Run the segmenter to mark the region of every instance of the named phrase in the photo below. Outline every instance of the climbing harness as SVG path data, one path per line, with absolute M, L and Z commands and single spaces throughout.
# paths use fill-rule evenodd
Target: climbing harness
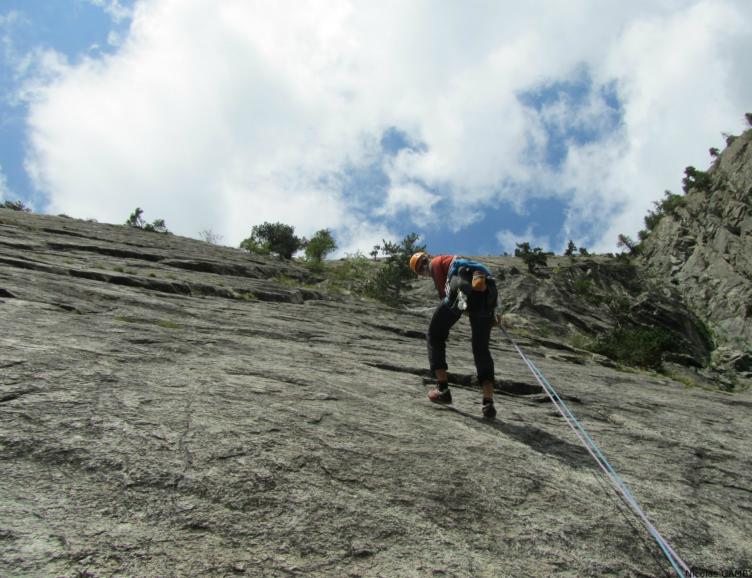
M 498 326 L 506 338 L 512 345 L 531 371 L 540 385 L 590 454 L 607 476 L 614 487 L 632 509 L 641 519 L 678 575 L 683 578 L 696 578 L 686 563 L 682 560 L 649 520 L 644 512 L 626 485 L 613 468 L 596 444 L 582 425 L 575 417 L 553 387 L 502 326 Z

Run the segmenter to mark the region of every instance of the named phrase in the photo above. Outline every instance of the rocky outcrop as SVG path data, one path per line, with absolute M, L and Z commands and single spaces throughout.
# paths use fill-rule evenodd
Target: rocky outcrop
M 644 264 L 655 277 L 675 286 L 689 307 L 712 328 L 719 346 L 714 361 L 719 365 L 751 377 L 752 362 L 752 129 L 737 138 L 722 152 L 708 172 L 709 183 L 689 188 L 682 205 L 663 216 L 644 244 Z
M 425 333 L 433 297 L 429 284 L 417 284 L 413 310 L 392 309 L 371 301 L 324 291 L 298 266 L 184 238 L 67 219 L 0 210 L 0 576 L 668 576 L 672 570 L 637 519 L 615 495 L 507 342 L 495 336 L 492 350 L 497 366 L 498 421 L 480 420 L 479 392 L 473 379 L 468 322 L 460 320 L 449 343 L 455 410 L 431 405 L 426 399 Z M 555 333 L 545 336 L 513 333 L 591 433 L 656 525 L 689 565 L 717 573 L 752 567 L 750 393 L 727 394 L 684 385 L 658 374 L 617 371 L 608 360 L 564 344 Z

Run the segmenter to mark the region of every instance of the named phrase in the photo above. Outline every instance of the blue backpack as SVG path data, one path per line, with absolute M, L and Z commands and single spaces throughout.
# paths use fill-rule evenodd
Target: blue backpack
M 472 308 L 492 309 L 496 306 L 498 295 L 494 278 L 490 270 L 483 264 L 466 258 L 455 257 L 451 263 L 448 273 L 446 285 L 446 301 L 453 306 L 457 306 L 458 300 L 465 304 L 459 308 L 464 309 L 469 301 Z
M 484 264 L 465 258 L 459 257 L 455 257 L 451 263 L 448 274 L 448 280 L 455 275 L 460 275 L 464 277 L 468 276 L 472 277 L 475 272 L 482 272 L 488 278 L 493 278 L 491 271 Z

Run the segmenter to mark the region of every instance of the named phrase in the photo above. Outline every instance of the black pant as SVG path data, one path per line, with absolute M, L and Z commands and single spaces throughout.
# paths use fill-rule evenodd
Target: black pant
M 489 350 L 490 336 L 494 321 L 493 316 L 493 311 L 484 307 L 478 311 L 468 310 L 472 334 L 472 348 L 478 379 L 480 383 L 494 380 L 494 363 Z M 448 370 L 446 359 L 446 343 L 451 328 L 460 318 L 462 313 L 443 301 L 435 311 L 430 323 L 427 336 L 428 354 L 430 366 L 432 373 L 439 369 Z

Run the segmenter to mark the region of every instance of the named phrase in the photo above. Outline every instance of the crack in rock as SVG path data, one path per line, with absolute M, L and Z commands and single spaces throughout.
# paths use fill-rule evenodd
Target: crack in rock
M 6 403 L 20 398 L 25 395 L 35 393 L 39 390 L 35 389 L 25 389 L 27 390 L 22 390 L 5 394 L 0 394 L 0 403 Z

